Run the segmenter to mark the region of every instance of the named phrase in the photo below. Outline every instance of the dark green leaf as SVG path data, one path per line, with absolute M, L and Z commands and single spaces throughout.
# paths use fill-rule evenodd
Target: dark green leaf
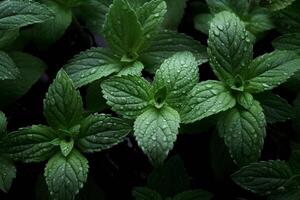
M 292 50 L 299 54 L 300 54 L 300 34 L 298 33 L 292 33 L 290 34 L 286 34 L 275 39 L 272 43 L 275 48 L 279 50 Z
M 2 51 L 0 51 L 0 81 L 8 79 L 16 79 L 18 77 L 19 73 L 19 71 L 11 57 L 9 55 Z
M 0 156 L 0 172 L 1 170 L 0 177 L 0 190 L 2 190 L 4 192 L 8 192 L 12 184 L 13 179 L 16 177 L 16 169 L 13 163 L 10 159 L 5 157 L 1 155 Z
M 154 190 L 152 190 L 146 187 L 136 187 L 135 189 L 134 187 L 132 194 L 135 198 L 135 200 L 163 200 L 163 199 L 159 193 Z
M 196 190 L 191 190 L 183 192 L 177 195 L 172 199 L 175 200 L 197 200 L 195 199 L 204 200 L 211 200 L 213 196 L 210 192 L 205 191 L 205 190 L 198 189 Z

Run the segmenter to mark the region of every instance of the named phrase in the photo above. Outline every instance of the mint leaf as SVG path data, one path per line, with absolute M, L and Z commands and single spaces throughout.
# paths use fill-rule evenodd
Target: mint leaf
M 290 34 L 285 34 L 275 39 L 272 43 L 275 48 L 279 50 L 292 50 L 299 54 L 300 54 L 300 34 L 298 33 L 292 33 Z
M 191 190 L 183 192 L 175 196 L 172 200 L 191 200 L 196 199 L 207 200 L 211 200 L 213 196 L 212 194 L 204 190 L 198 189 L 196 190 Z
M 244 188 L 253 192 L 264 195 L 270 193 L 275 190 L 281 187 L 291 178 L 292 174 L 291 170 L 285 162 L 277 160 L 278 161 L 262 161 L 257 163 L 253 163 L 240 169 L 240 170 L 232 175 L 232 179 L 239 185 Z
M 206 1 L 212 13 L 217 13 L 225 10 L 228 11 L 232 11 L 240 15 L 245 15 L 248 11 L 250 7 L 250 1 L 246 0 L 207 0 Z
M 300 181 L 299 175 L 296 175 L 287 181 L 285 185 L 280 187 L 276 190 L 271 193 L 269 197 L 270 200 L 283 200 L 281 199 L 295 200 L 299 199 L 300 193 L 299 191 Z
M 264 109 L 264 113 L 266 117 L 267 122 L 273 124 L 271 123 L 282 122 L 291 119 L 295 117 L 295 113 L 292 106 L 284 99 L 277 95 L 270 92 L 264 92 L 266 93 L 257 94 L 255 97 L 260 103 L 263 109 Z
M 99 114 L 94 114 L 89 116 L 83 120 L 80 127 L 80 131 L 78 143 L 79 147 L 85 152 L 96 152 L 104 150 L 116 145 L 124 140 L 131 130 L 131 126 L 124 120 L 107 115 Z
M 68 76 L 65 71 L 61 70 L 57 74 L 56 78 L 50 86 L 44 100 L 44 116 L 46 117 L 47 121 L 51 127 L 59 129 L 68 129 L 76 125 L 82 118 L 83 109 L 82 100 L 79 91 L 76 90 L 71 80 Z
M 113 111 L 117 112 L 119 114 L 124 116 L 124 117 L 133 119 L 135 118 L 146 110 L 150 104 L 150 101 L 153 97 L 151 86 L 149 82 L 142 78 L 137 76 L 123 76 L 121 77 L 114 77 L 110 79 L 104 81 L 101 85 L 102 91 L 106 100 L 107 98 L 107 104 L 111 106 Z
M 233 107 L 236 103 L 235 98 L 231 94 L 229 90 L 224 86 L 222 82 L 216 81 L 205 81 L 196 85 L 190 92 L 187 97 L 187 103 L 183 107 L 183 108 L 180 112 L 182 123 L 191 123 L 202 119 L 211 115 L 219 113 L 219 112 L 227 110 Z
M 13 52 L 8 54 L 14 62 L 18 69 L 19 69 L 20 73 L 17 79 L 13 80 L 7 80 L 1 81 L 0 88 L 0 107 L 4 108 L 3 107 L 7 105 L 12 104 L 16 100 L 25 94 L 38 80 L 44 72 L 46 68 L 46 66 L 44 62 L 38 58 L 26 53 L 18 52 Z
M 67 63 L 64 67 L 65 70 L 69 76 L 73 81 L 76 87 L 80 87 L 88 84 L 94 81 L 110 75 L 113 73 L 118 72 L 123 68 L 119 62 L 120 58 L 115 56 L 112 52 L 107 49 L 101 48 L 92 48 L 85 51 L 76 56 Z
M 254 99 L 252 95 L 251 94 L 246 92 L 241 92 L 243 93 L 239 93 L 236 98 L 238 104 L 245 108 L 246 109 L 250 109 L 253 103 L 254 103 Z
M 103 29 L 105 37 L 113 51 L 124 57 L 131 61 L 135 59 L 139 49 L 143 42 L 143 33 L 142 26 L 138 20 L 137 16 L 135 12 L 128 3 L 127 1 L 121 0 L 115 0 L 110 8 L 108 13 L 106 19 Z
M 9 55 L 2 51 L 0 51 L 0 82 L 1 80 L 10 79 L 16 79 L 19 74 L 19 71 L 14 62 L 10 57 Z
M 12 184 L 13 179 L 15 179 L 16 175 L 16 169 L 13 163 L 10 159 L 5 157 L 1 155 L 0 156 L 0 172 L 1 170 L 0 177 L 0 189 L 4 192 L 8 192 Z
M 148 2 L 147 2 L 143 5 L 137 9 L 137 13 L 138 19 L 140 23 L 142 26 L 144 37 L 145 35 L 147 39 L 153 38 L 153 36 L 161 25 L 164 19 L 164 16 L 167 11 L 167 6 L 165 1 L 161 0 L 152 0 Z
M 38 24 L 34 25 L 32 30 L 28 33 L 33 35 L 31 36 L 36 43 L 40 46 L 47 46 L 55 42 L 60 38 L 61 38 L 71 23 L 72 21 L 72 11 L 69 9 L 64 7 L 57 3 L 53 1 L 46 0 L 40 1 L 47 6 L 49 10 L 51 10 L 54 15 L 54 18 L 43 23 Z
M 123 68 L 119 71 L 117 75 L 119 76 L 126 75 L 131 75 L 142 76 L 142 72 L 144 68 L 144 67 L 143 63 L 142 63 L 138 61 L 133 61 L 135 62 L 127 63 L 123 63 Z
M 45 6 L 36 2 L 32 1 L 20 0 L 6 0 L 1 2 L 0 3 L 0 30 L 14 29 L 29 25 L 46 21 L 52 18 L 53 16 L 52 12 Z
M 231 155 L 234 160 L 239 166 L 243 166 L 250 163 L 258 160 L 262 149 L 263 148 L 264 138 L 266 134 L 265 127 L 266 124 L 264 115 L 263 110 L 258 102 L 254 102 L 252 106 L 247 110 L 243 108 L 236 107 L 225 113 L 219 118 L 218 125 L 219 135 L 224 138 L 225 143 L 228 148 Z
M 88 168 L 89 168 L 87 159 L 81 154 L 77 150 L 73 150 L 66 158 L 60 153 L 58 153 L 51 158 L 48 162 L 45 169 L 45 176 L 49 191 L 52 198 L 56 199 L 73 200 L 75 196 L 83 186 L 87 179 L 88 173 Z
M 87 0 L 56 0 L 57 2 L 61 4 L 65 7 L 69 7 L 70 8 L 74 7 L 79 6 L 85 2 Z
M 52 129 L 46 126 L 40 125 L 32 125 L 34 126 L 19 129 L 19 130 L 11 133 L 7 135 L 4 139 L 4 146 L 5 152 L 12 158 L 16 160 L 20 160 L 24 162 L 41 162 L 47 160 L 51 156 L 58 150 L 51 142 L 57 137 L 56 132 Z
M 165 60 L 155 74 L 154 83 L 154 88 L 160 88 L 165 86 L 167 91 L 167 95 L 165 101 L 172 107 L 179 110 L 185 102 L 186 98 L 186 94 L 199 82 L 199 74 L 198 65 L 196 60 L 192 53 L 188 52 L 175 53 L 172 57 Z
M 178 27 L 184 14 L 184 13 L 186 6 L 187 0 L 165 0 L 167 4 L 167 12 L 163 23 L 163 27 L 164 27 L 167 29 L 177 30 Z
M 135 198 L 135 200 L 163 200 L 162 196 L 157 192 L 154 190 L 150 189 L 146 187 L 135 187 L 133 191 L 132 190 L 132 194 Z
M 167 156 L 169 152 L 173 147 L 173 144 L 176 140 L 180 121 L 180 117 L 178 112 L 167 106 L 165 106 L 160 109 L 150 108 L 142 114 L 138 116 L 134 124 L 134 134 L 137 141 L 139 145 L 147 156 L 148 156 L 151 162 L 155 165 L 161 164 Z
M 233 85 L 233 80 L 237 74 L 241 74 L 252 60 L 252 55 L 253 47 L 251 43 L 246 30 L 244 24 L 235 14 L 225 11 L 223 11 L 215 15 L 210 25 L 208 44 L 208 52 L 209 56 L 210 64 L 214 72 L 218 77 L 222 81 L 231 85 Z
M 66 157 L 70 154 L 74 147 L 74 141 L 72 138 L 70 141 L 62 140 L 60 142 L 60 148 L 62 155 Z
M 0 49 L 2 49 L 6 47 L 12 43 L 19 35 L 19 29 L 14 29 L 10 30 L 0 30 Z
M 265 90 L 270 90 L 285 82 L 289 78 L 296 72 L 300 69 L 300 57 L 293 52 L 289 51 L 274 51 L 274 52 L 262 55 L 253 60 L 249 67 L 247 71 L 247 75 L 246 79 L 248 79 L 246 83 L 245 90 L 251 93 L 257 93 L 261 92 Z
M 4 113 L 0 111 L 0 139 L 1 139 L 2 135 L 3 137 L 6 132 L 7 123 L 7 119 Z
M 141 52 L 140 61 L 142 61 L 147 68 L 145 69 L 151 72 L 155 72 L 159 67 L 163 61 L 178 52 L 184 51 L 188 51 L 192 52 L 196 59 L 199 65 L 207 61 L 206 48 L 197 41 L 190 37 L 184 34 L 173 31 L 166 30 L 161 31 L 154 37 L 150 47 Z
M 258 7 L 257 9 L 256 9 L 251 12 L 251 17 L 248 22 L 247 20 L 245 23 L 247 24 L 246 28 L 251 34 L 258 35 L 258 34 L 263 32 L 274 28 L 273 20 L 272 20 L 270 12 L 267 9 Z
M 269 1 L 267 0 L 267 2 L 265 4 L 267 5 L 264 5 L 272 11 L 276 11 L 281 10 L 291 5 L 295 0 L 273 0 Z
M 211 14 L 199 14 L 195 16 L 194 21 L 194 25 L 195 29 L 196 29 L 208 35 L 209 31 L 210 22 L 213 18 L 213 15 Z

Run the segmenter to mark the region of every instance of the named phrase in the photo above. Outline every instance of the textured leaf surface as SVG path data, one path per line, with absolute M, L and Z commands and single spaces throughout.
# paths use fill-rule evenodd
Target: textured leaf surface
M 162 196 L 157 192 L 154 190 L 150 189 L 146 187 L 136 187 L 135 189 L 134 187 L 132 194 L 135 198 L 135 200 L 163 200 Z
M 19 71 L 14 62 L 10 57 L 9 55 L 2 51 L 0 51 L 0 82 L 1 80 L 10 79 L 16 79 L 19 74 Z
M 79 137 L 82 139 L 79 139 L 78 143 L 81 149 L 86 152 L 95 152 L 104 150 L 112 147 L 123 141 L 132 129 L 130 125 L 124 120 L 107 115 L 99 114 L 95 114 L 89 116 L 81 122 L 80 133 Z
M 163 24 L 163 26 L 167 29 L 177 30 L 185 11 L 186 5 L 187 0 L 165 0 L 167 4 L 167 11 Z
M 220 80 L 227 82 L 233 79 L 236 75 L 241 73 L 248 65 L 251 61 L 253 48 L 249 38 L 243 22 L 234 14 L 226 11 L 224 11 L 215 15 L 210 25 L 208 45 L 208 52 L 209 56 L 210 64 L 213 70 Z
M 20 160 L 24 162 L 41 162 L 48 159 L 52 155 L 58 150 L 51 142 L 57 137 L 55 131 L 48 127 L 40 125 L 32 125 L 34 126 L 19 129 L 18 131 L 11 133 L 6 137 L 4 142 L 5 146 L 5 152 L 11 157 L 16 160 Z
M 87 179 L 88 173 L 88 168 L 89 168 L 87 159 L 77 151 L 73 150 L 68 157 L 64 157 L 61 153 L 59 153 L 52 157 L 47 164 L 45 170 L 45 176 L 48 187 L 50 194 L 54 199 L 72 200 L 76 197 L 75 196 L 83 186 Z
M 114 77 L 110 79 L 106 80 L 101 84 L 102 90 L 104 97 L 107 101 L 107 104 L 111 106 L 114 111 L 122 115 L 127 118 L 135 118 L 146 110 L 146 108 L 150 105 L 150 101 L 153 97 L 150 83 L 144 79 L 140 77 L 136 76 L 122 76 L 120 77 Z
M 253 60 L 248 69 L 247 76 L 246 90 L 250 92 L 261 92 L 265 90 L 270 90 L 285 82 L 289 78 L 296 72 L 300 69 L 300 57 L 293 52 L 289 51 L 274 51 L 274 52 L 262 55 Z
M 233 107 L 236 103 L 235 99 L 231 94 L 229 90 L 225 88 L 222 82 L 216 81 L 206 81 L 198 84 L 192 89 L 187 98 L 188 100 L 180 112 L 181 116 L 182 123 L 191 123 L 209 116 L 229 109 Z
M 0 172 L 1 170 L 0 177 L 0 190 L 2 190 L 4 192 L 8 192 L 12 184 L 13 179 L 16 177 L 16 169 L 12 161 L 9 159 L 1 155 L 0 156 Z
M 241 108 L 234 108 L 228 111 L 221 116 L 218 122 L 219 135 L 224 138 L 225 143 L 228 148 L 231 155 L 235 162 L 240 166 L 242 166 L 258 160 L 264 143 L 264 139 L 266 134 L 265 127 L 266 123 L 264 114 L 262 109 L 258 102 L 254 102 L 250 109 L 248 110 Z
M 285 184 L 291 177 L 292 173 L 288 166 L 285 162 L 281 161 L 262 161 L 257 163 L 253 163 L 240 169 L 239 171 L 232 175 L 233 180 L 242 187 L 253 192 L 260 194 L 265 194 L 269 191 L 270 192 L 279 188 Z
M 140 59 L 144 64 L 149 71 L 155 72 L 156 70 L 163 61 L 178 52 L 185 51 L 191 51 L 196 58 L 198 65 L 207 61 L 206 48 L 197 41 L 190 37 L 181 33 L 174 32 L 174 31 L 165 30 L 161 31 L 154 37 L 150 47 L 142 52 Z
M 76 87 L 80 87 L 88 84 L 94 81 L 102 78 L 108 76 L 113 73 L 118 72 L 122 69 L 121 65 L 119 61 L 120 59 L 112 54 L 108 49 L 100 48 L 93 48 L 79 54 L 69 61 L 64 67 L 65 70 L 73 81 Z
M 150 160 L 154 164 L 161 164 L 167 156 L 169 152 L 173 147 L 173 143 L 175 142 L 177 137 L 180 120 L 178 112 L 169 107 L 165 106 L 159 110 L 152 108 L 150 108 L 142 114 L 137 118 L 134 124 L 134 134 L 139 145 Z
M 299 54 L 300 54 L 300 34 L 298 33 L 292 33 L 290 34 L 286 34 L 275 39 L 272 43 L 275 48 L 279 50 L 292 50 Z
M 165 60 L 155 74 L 154 85 L 155 88 L 160 88 L 165 86 L 167 90 L 166 102 L 172 107 L 180 111 L 182 104 L 185 104 L 186 98 L 187 93 L 199 82 L 199 74 L 198 65 L 196 60 L 192 53 L 186 52 L 176 53 L 171 57 Z
M 44 5 L 38 3 L 33 1 L 21 0 L 6 0 L 1 2 L 0 3 L 0 30 L 14 29 L 18 28 L 32 24 L 39 23 L 43 22 L 52 18 L 53 16 L 52 12 Z
M 77 124 L 81 120 L 83 111 L 83 105 L 81 97 L 79 91 L 76 90 L 71 80 L 65 72 L 62 70 L 58 72 L 58 73 L 56 78 L 49 88 L 44 101 L 44 115 L 46 118 L 48 123 L 54 128 L 68 129 Z
M 276 11 L 281 10 L 287 7 L 292 4 L 295 0 L 267 0 L 268 3 L 266 3 L 266 7 L 273 11 Z
M 2 48 L 6 47 L 12 43 L 19 35 L 19 29 L 13 29 L 11 30 L 0 30 L 0 49 L 4 49 Z

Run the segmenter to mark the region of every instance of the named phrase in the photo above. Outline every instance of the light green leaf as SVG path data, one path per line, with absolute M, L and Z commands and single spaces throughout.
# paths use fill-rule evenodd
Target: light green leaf
M 263 2 L 267 8 L 268 8 L 272 11 L 276 11 L 281 10 L 291 5 L 295 0 L 265 0 L 265 2 Z
M 89 116 L 82 121 L 80 129 L 80 133 L 78 143 L 79 147 L 85 152 L 96 152 L 108 149 L 122 142 L 132 129 L 130 125 L 124 120 L 107 115 L 101 114 L 94 114 Z
M 198 64 L 195 58 L 192 53 L 188 52 L 181 52 L 175 54 L 171 57 L 165 60 L 155 74 L 154 82 L 154 86 L 157 90 L 162 87 L 166 87 L 167 93 L 165 101 L 169 105 L 175 109 L 180 111 L 180 109 L 187 99 L 186 95 L 187 95 L 190 90 L 199 82 L 199 73 Z
M 29 25 L 46 21 L 52 18 L 53 14 L 46 6 L 33 1 L 23 0 L 6 0 L 0 2 L 0 30 L 3 30 L 14 29 Z
M 239 93 L 236 98 L 238 104 L 245 108 L 246 109 L 250 109 L 253 103 L 254 103 L 254 99 L 252 95 L 251 94 L 246 92 L 241 92 L 243 93 Z
M 169 107 L 165 106 L 160 109 L 150 108 L 142 114 L 138 116 L 134 124 L 134 134 L 139 146 L 142 148 L 143 152 L 147 155 L 150 160 L 152 164 L 157 165 L 162 164 L 164 160 L 167 156 L 169 152 L 173 147 L 173 144 L 176 140 L 180 121 L 180 117 L 178 112 Z
M 284 99 L 277 95 L 270 92 L 266 92 L 256 95 L 255 97 L 260 103 L 264 110 L 264 113 L 266 117 L 267 122 L 273 124 L 271 123 L 282 122 L 291 119 L 295 117 L 295 113 L 292 106 Z
M 74 141 L 72 138 L 70 141 L 62 140 L 60 142 L 60 148 L 62 155 L 66 157 L 70 154 L 74 147 Z
M 8 192 L 12 184 L 13 179 L 15 179 L 16 175 L 16 169 L 13 163 L 10 159 L 5 157 L 1 155 L 0 156 L 0 172 L 1 170 L 0 177 L 0 190 L 2 190 L 4 192 Z
M 275 52 L 265 54 L 254 59 L 250 65 L 247 71 L 247 75 L 246 80 L 247 78 L 246 86 L 245 90 L 251 93 L 257 93 L 261 92 L 265 90 L 270 90 L 285 82 L 289 78 L 296 72 L 300 69 L 300 57 L 295 54 L 294 52 L 290 51 L 273 51 Z
M 26 93 L 38 80 L 44 72 L 46 67 L 43 61 L 38 58 L 26 53 L 18 52 L 14 52 L 9 54 L 18 68 L 20 73 L 17 79 L 13 80 L 7 80 L 1 81 L 0 86 L 0 108 L 13 103 L 20 97 Z
M 265 117 L 262 109 L 258 102 L 254 102 L 249 110 L 237 107 L 234 108 L 220 116 L 218 123 L 218 127 L 219 135 L 224 138 L 225 143 L 228 148 L 231 155 L 236 164 L 240 166 L 243 166 L 252 162 L 255 162 L 259 159 L 261 151 L 263 147 L 264 141 L 266 134 L 265 128 L 266 124 Z
M 122 63 L 123 67 L 118 73 L 117 75 L 119 76 L 126 75 L 131 75 L 142 76 L 142 72 L 144 68 L 143 62 L 142 64 L 140 61 L 135 61 L 131 63 Z
M 69 129 L 74 126 L 78 124 L 82 118 L 83 110 L 83 105 L 81 97 L 79 91 L 76 90 L 73 83 L 64 70 L 60 70 L 55 79 L 49 88 L 44 101 L 44 116 L 46 117 L 47 121 L 51 127 L 59 129 Z
M 164 16 L 167 11 L 167 6 L 165 1 L 161 0 L 152 0 L 147 2 L 143 5 L 137 9 L 136 13 L 139 21 L 142 26 L 144 36 L 148 39 L 153 38 L 153 35 L 157 32 L 161 25 L 164 19 Z
M 0 51 L 0 82 L 1 80 L 12 79 L 16 79 L 18 77 L 19 73 L 19 71 L 14 62 L 9 55 L 4 52 L 5 51 Z
M 132 61 L 136 59 L 138 51 L 144 40 L 142 26 L 139 22 L 137 16 L 135 12 L 128 3 L 127 1 L 121 0 L 114 0 L 114 1 L 108 12 L 105 23 L 103 29 L 105 37 L 110 46 L 113 50 L 115 52 L 122 56 L 126 57 L 128 60 Z
M 162 196 L 157 192 L 156 191 L 146 187 L 135 187 L 132 192 L 132 194 L 135 198 L 135 200 L 163 200 Z
M 37 45 L 41 46 L 46 47 L 51 44 L 56 42 L 59 38 L 60 39 L 67 29 L 71 23 L 72 21 L 72 11 L 69 9 L 64 7 L 57 3 L 52 0 L 42 0 L 44 1 L 40 1 L 47 6 L 54 14 L 54 18 L 43 23 L 38 24 L 34 25 L 32 29 L 29 33 L 34 41 L 35 41 Z
M 252 192 L 264 195 L 270 193 L 275 190 L 277 190 L 285 184 L 291 177 L 292 173 L 289 167 L 285 162 L 277 160 L 278 161 L 262 161 L 257 163 L 253 163 L 240 169 L 239 171 L 232 175 L 232 179 L 239 185 L 245 189 L 252 191 Z
M 300 54 L 300 33 L 292 33 L 290 34 L 285 34 L 275 39 L 272 43 L 275 48 L 279 50 L 290 50 L 294 51 L 299 54 Z
M 231 95 L 230 91 L 226 88 L 222 82 L 216 81 L 205 81 L 196 85 L 190 92 L 187 97 L 188 101 L 180 112 L 182 123 L 191 123 L 212 115 L 229 109 L 233 107 L 236 103 L 235 98 Z
M 207 61 L 206 48 L 197 41 L 190 37 L 181 33 L 174 32 L 174 31 L 165 30 L 161 31 L 154 37 L 150 47 L 142 52 L 140 57 L 140 61 L 142 61 L 145 66 L 147 70 L 154 73 L 159 66 L 161 65 L 163 61 L 178 52 L 184 51 L 188 51 L 192 52 L 196 59 L 199 65 Z
M 110 51 L 108 49 L 100 48 L 92 48 L 85 51 L 76 56 L 67 63 L 64 67 L 65 70 L 69 76 L 73 81 L 76 87 L 80 87 L 88 84 L 94 81 L 110 75 L 113 73 L 118 72 L 122 69 L 120 62 L 120 58 L 116 56 Z
M 19 29 L 14 29 L 10 30 L 0 30 L 0 49 L 2 49 L 6 47 L 12 43 L 19 35 Z
M 163 23 L 163 27 L 164 27 L 167 29 L 177 30 L 185 11 L 186 5 L 187 0 L 165 0 L 167 4 L 167 12 Z
M 210 192 L 205 191 L 205 190 L 198 189 L 196 190 L 191 190 L 183 192 L 175 196 L 172 200 L 192 200 L 196 199 L 207 200 L 211 200 L 213 196 Z
M 133 119 L 144 112 L 150 105 L 150 101 L 153 97 L 152 91 L 150 83 L 146 80 L 140 77 L 136 76 L 123 76 L 121 77 L 114 77 L 110 79 L 104 81 L 101 85 L 102 90 L 104 97 L 107 101 L 107 104 L 111 106 L 113 111 L 117 112 L 119 114 L 124 116 L 124 117 Z
M 234 85 L 234 79 L 236 75 L 241 74 L 252 60 L 253 46 L 251 43 L 243 22 L 234 14 L 230 12 L 224 11 L 215 15 L 213 19 L 210 24 L 209 36 L 208 45 L 208 52 L 209 56 L 210 64 L 214 72 L 218 77 L 222 81 L 229 84 L 230 86 Z
M 51 156 L 58 150 L 51 142 L 57 137 L 56 132 L 52 129 L 46 126 L 40 125 L 32 125 L 34 126 L 19 129 L 19 130 L 11 133 L 7 135 L 4 139 L 4 148 L 5 152 L 12 158 L 16 160 L 20 160 L 24 162 L 41 162 L 48 159 Z
M 61 153 L 58 153 L 51 158 L 48 162 L 45 169 L 45 176 L 48 187 L 50 194 L 53 199 L 73 200 L 83 186 L 87 179 L 88 173 L 88 168 L 89 168 L 87 159 L 81 154 L 75 149 L 65 158 Z

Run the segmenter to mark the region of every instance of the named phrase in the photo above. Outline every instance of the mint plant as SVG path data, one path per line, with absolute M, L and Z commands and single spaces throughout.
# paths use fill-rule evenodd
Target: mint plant
M 217 14 L 211 22 L 209 34 L 208 47 L 209 62 L 215 74 L 221 81 L 208 81 L 200 83 L 194 87 L 188 97 L 189 101 L 182 111 L 181 118 L 182 122 L 187 123 L 191 123 L 217 113 L 224 111 L 218 121 L 218 129 L 220 137 L 224 138 L 224 141 L 229 150 L 230 154 L 238 165 L 242 166 L 258 160 L 263 144 L 264 138 L 266 134 L 265 129 L 266 124 L 265 117 L 262 106 L 252 95 L 272 89 L 284 82 L 296 72 L 300 69 L 300 58 L 295 53 L 288 51 L 275 51 L 258 57 L 254 59 L 252 57 L 253 46 L 243 23 L 236 15 L 227 11 L 224 11 Z
M 154 72 L 161 63 L 167 58 L 179 51 L 190 51 L 194 53 L 200 63 L 206 62 L 206 58 L 203 47 L 200 43 L 195 41 L 191 38 L 183 34 L 168 30 L 161 30 L 161 25 L 164 19 L 164 16 L 167 11 L 166 4 L 163 0 L 152 0 L 143 4 L 139 1 L 115 0 L 109 10 L 103 28 L 104 36 L 108 44 L 109 48 L 104 48 L 100 47 L 90 49 L 74 57 L 64 68 L 74 82 L 76 87 L 80 87 L 86 85 L 102 78 L 113 74 L 124 75 L 141 75 L 144 65 L 149 72 Z
M 87 179 L 89 167 L 87 159 L 83 156 L 82 152 L 98 152 L 109 148 L 123 141 L 124 137 L 130 132 L 131 128 L 127 122 L 121 119 L 102 114 L 94 114 L 87 116 L 84 115 L 81 97 L 79 91 L 75 90 L 74 85 L 65 72 L 61 70 L 52 84 L 49 89 L 44 100 L 44 115 L 48 122 L 49 126 L 41 125 L 35 125 L 28 127 L 22 128 L 8 135 L 3 142 L 4 147 L 11 158 L 25 162 L 42 162 L 48 160 L 45 169 L 45 177 L 50 195 L 55 199 L 74 199 L 75 196 L 83 186 Z
M 112 110 L 126 118 L 135 120 L 134 125 L 134 135 L 139 145 L 154 165 L 161 164 L 167 156 L 177 138 L 178 130 L 181 120 L 180 115 L 183 105 L 187 102 L 186 95 L 194 86 L 199 81 L 198 68 L 198 64 L 192 53 L 186 52 L 176 54 L 165 60 L 156 72 L 153 83 L 151 84 L 143 78 L 138 76 L 116 76 L 104 81 L 101 85 L 103 93 L 108 105 L 112 106 Z

